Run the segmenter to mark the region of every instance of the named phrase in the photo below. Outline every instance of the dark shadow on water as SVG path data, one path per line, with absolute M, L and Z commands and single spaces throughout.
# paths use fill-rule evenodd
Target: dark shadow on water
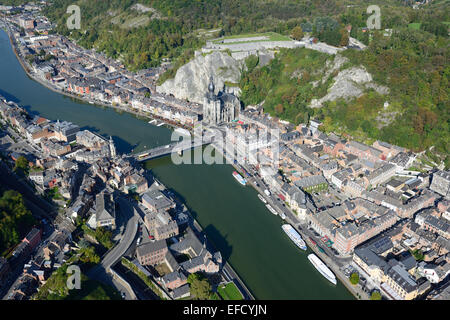
M 125 153 L 127 154 L 132 152 L 132 151 L 136 146 L 137 145 L 133 145 L 121 138 L 117 136 L 112 136 L 116 149 L 118 153 Z
M 216 249 L 216 250 L 220 251 L 221 254 L 223 259 L 223 265 L 227 262 L 231 255 L 232 251 L 232 246 L 228 243 L 226 235 L 222 235 L 218 229 L 214 226 L 214 225 L 210 224 L 203 230 L 206 235 L 207 235 L 208 239 L 209 242 L 213 244 Z
M 2 90 L 1 88 L 0 91 L 0 96 L 2 96 L 8 101 L 12 101 L 16 103 L 18 103 L 21 101 L 18 98 L 11 94 L 7 92 Z
M 32 106 L 29 105 L 20 106 L 23 108 L 31 115 L 40 116 L 40 113 L 37 111 L 32 109 Z
M 231 256 L 232 250 L 232 246 L 228 243 L 226 235 L 222 235 L 218 229 L 214 226 L 210 224 L 204 229 L 202 225 L 203 230 L 199 238 L 201 240 L 203 240 L 203 235 L 206 234 L 208 240 L 208 244 L 213 246 L 215 251 L 220 251 L 223 259 L 223 263 L 225 264 Z M 172 197 L 176 199 L 177 205 L 184 204 L 194 220 L 197 220 L 198 216 L 198 213 L 190 207 L 186 199 L 182 195 L 172 188 L 167 187 L 167 190 L 172 193 Z

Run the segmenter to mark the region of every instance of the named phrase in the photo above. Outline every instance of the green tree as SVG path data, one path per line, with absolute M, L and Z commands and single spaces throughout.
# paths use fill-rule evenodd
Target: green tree
M 13 170 L 15 172 L 21 176 L 27 176 L 29 172 L 29 163 L 27 159 L 23 156 L 19 156 L 16 160 Z
M 294 40 L 301 40 L 304 36 L 303 30 L 302 30 L 301 26 L 297 26 L 293 28 L 291 35 Z
M 372 292 L 371 296 L 371 300 L 381 300 L 382 296 L 381 296 L 380 292 L 375 290 L 375 291 Z
M 359 280 L 359 276 L 358 273 L 355 272 L 351 274 L 349 278 L 351 283 L 351 284 L 355 285 L 358 284 Z
M 413 251 L 410 251 L 414 258 L 418 261 L 422 261 L 424 259 L 424 255 L 422 251 L 419 249 L 417 249 Z
M 348 32 L 346 28 L 342 28 L 340 31 L 341 37 L 339 45 L 342 46 L 347 46 L 349 42 L 349 37 Z
M 108 249 L 112 248 L 113 244 L 112 239 L 112 232 L 102 227 L 98 227 L 100 228 L 96 228 L 95 233 L 95 239 L 106 248 Z
M 310 114 L 307 112 L 305 112 L 304 117 L 304 123 L 307 127 L 309 124 L 310 118 Z
M 258 65 L 259 61 L 259 57 L 255 55 L 251 55 L 247 58 L 246 58 L 245 62 L 247 69 L 248 72 L 250 72 Z
M 30 211 L 26 207 L 22 195 L 14 190 L 6 190 L 0 198 L 0 253 L 18 243 L 23 236 L 28 232 L 36 221 L 32 216 Z
M 189 274 L 187 281 L 190 285 L 190 291 L 193 296 L 198 300 L 206 300 L 211 296 L 212 290 L 211 285 L 209 282 L 202 274 L 199 273 Z
M 79 249 L 80 260 L 81 262 L 86 263 L 98 264 L 100 261 L 100 257 L 97 253 L 96 255 L 95 248 L 92 246 L 88 247 Z

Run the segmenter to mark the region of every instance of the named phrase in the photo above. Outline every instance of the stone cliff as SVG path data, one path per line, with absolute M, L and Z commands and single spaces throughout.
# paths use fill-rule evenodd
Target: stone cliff
M 203 103 L 203 98 L 208 86 L 210 75 L 214 80 L 216 93 L 223 89 L 225 83 L 238 84 L 240 79 L 241 73 L 242 61 L 238 61 L 234 59 L 228 54 L 224 52 L 215 52 L 205 55 L 199 54 L 191 61 L 178 69 L 175 77 L 166 81 L 155 89 L 159 92 L 166 94 L 171 94 L 180 99 L 186 99 L 193 102 Z

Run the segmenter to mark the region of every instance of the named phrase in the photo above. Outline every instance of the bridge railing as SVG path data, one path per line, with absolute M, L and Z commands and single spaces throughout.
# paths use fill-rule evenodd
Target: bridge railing
M 213 141 L 213 137 L 209 137 L 198 142 L 196 141 L 184 142 L 178 142 L 146 150 L 134 155 L 135 159 L 141 160 L 162 155 L 167 153 L 183 151 L 189 149 L 197 147 L 203 145 L 211 143 Z

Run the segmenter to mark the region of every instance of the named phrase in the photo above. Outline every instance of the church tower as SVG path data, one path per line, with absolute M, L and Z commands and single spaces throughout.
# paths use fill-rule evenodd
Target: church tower
M 213 78 L 211 75 L 210 82 L 208 86 L 208 90 L 204 98 L 204 105 L 203 103 L 204 109 L 203 115 L 205 122 L 211 124 L 218 124 L 221 120 L 221 103 L 214 91 L 216 90 L 214 85 Z
M 204 97 L 203 112 L 203 118 L 205 123 L 215 125 L 224 122 L 229 122 L 237 118 L 240 108 L 240 103 L 238 98 L 232 94 L 225 91 L 225 86 L 223 91 L 219 91 L 217 95 L 215 93 L 215 88 L 212 76 L 211 76 L 207 91 Z

